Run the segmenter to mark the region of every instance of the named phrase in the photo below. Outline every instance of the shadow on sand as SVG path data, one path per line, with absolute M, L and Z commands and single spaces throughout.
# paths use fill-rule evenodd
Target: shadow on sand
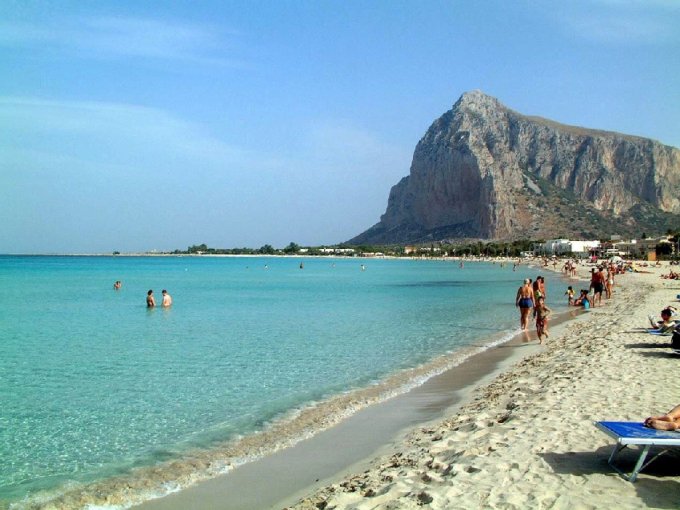
M 680 482 L 663 478 L 668 476 L 680 477 L 680 451 L 672 450 L 657 459 L 641 472 L 636 482 L 630 485 L 636 490 L 638 495 L 648 507 L 667 509 L 678 509 L 680 502 Z M 593 452 L 540 453 L 541 457 L 549 464 L 555 473 L 579 476 L 598 474 L 620 477 L 608 464 L 608 460 L 613 448 L 613 446 L 602 447 Z M 639 450 L 633 447 L 622 451 L 616 459 L 616 465 L 626 472 L 631 472 L 639 456 Z M 626 481 L 621 477 L 621 483 L 631 483 Z
M 672 351 L 665 352 L 654 351 L 650 352 L 640 352 L 639 354 L 645 357 L 654 358 L 676 358 L 680 359 L 679 355 Z
M 670 348 L 670 343 L 637 343 L 633 344 L 626 344 L 624 347 L 628 349 L 633 349 L 633 348 L 637 349 L 650 348 Z

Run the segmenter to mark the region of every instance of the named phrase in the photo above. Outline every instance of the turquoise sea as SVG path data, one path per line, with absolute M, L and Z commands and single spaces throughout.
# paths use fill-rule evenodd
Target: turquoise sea
M 531 267 L 468 262 L 462 269 L 456 261 L 249 257 L 94 257 L 0 256 L 0 507 L 18 507 L 122 476 L 137 478 L 158 474 L 171 461 L 199 451 L 205 454 L 294 417 L 298 411 L 379 383 L 394 374 L 404 373 L 446 359 L 473 345 L 477 349 L 508 338 L 518 331 L 518 313 L 514 306 L 514 295 L 523 278 L 546 275 L 550 307 L 564 309 L 562 296 L 566 286 L 558 277 Z M 174 297 L 171 309 L 146 309 L 146 290 L 153 289 L 159 303 L 163 287 Z M 410 383 L 405 379 L 389 391 L 401 391 Z M 122 290 L 113 290 L 115 280 L 122 280 Z

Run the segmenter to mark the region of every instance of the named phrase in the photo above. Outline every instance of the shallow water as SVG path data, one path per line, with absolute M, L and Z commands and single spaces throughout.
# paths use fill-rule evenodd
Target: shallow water
M 45 491 L 103 479 L 219 444 L 237 437 L 247 436 L 295 410 L 372 384 L 402 370 L 420 366 L 440 356 L 489 339 L 499 331 L 515 332 L 518 322 L 513 296 L 523 277 L 536 277 L 537 269 L 468 262 L 462 270 L 455 262 L 402 260 L 174 257 L 12 257 L 0 258 L 0 501 L 11 502 Z M 175 300 L 172 309 L 145 309 L 145 294 L 151 287 L 160 302 L 160 289 L 167 288 Z M 564 283 L 546 274 L 549 295 L 562 296 Z M 114 280 L 123 280 L 122 290 L 112 290 Z M 555 298 L 549 304 L 559 309 Z

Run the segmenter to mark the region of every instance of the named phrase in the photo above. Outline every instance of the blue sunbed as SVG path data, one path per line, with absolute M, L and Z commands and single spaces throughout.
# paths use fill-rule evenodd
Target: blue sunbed
M 616 444 L 608 462 L 623 478 L 634 483 L 640 471 L 666 452 L 672 447 L 680 447 L 680 433 L 675 431 L 665 431 L 657 430 L 646 427 L 640 422 L 616 422 L 603 421 L 594 423 L 598 428 L 610 436 L 616 439 Z M 643 447 L 638 460 L 631 474 L 627 475 L 613 464 L 616 455 L 630 445 L 638 445 Z M 666 447 L 645 463 L 646 458 L 652 446 Z

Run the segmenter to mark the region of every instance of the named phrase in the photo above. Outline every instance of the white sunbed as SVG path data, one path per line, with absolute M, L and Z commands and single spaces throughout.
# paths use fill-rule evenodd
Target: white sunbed
M 680 433 L 675 431 L 668 431 L 656 430 L 645 426 L 640 422 L 617 422 L 601 421 L 595 422 L 595 426 L 610 436 L 616 439 L 617 443 L 608 461 L 611 467 L 617 471 L 622 477 L 632 483 L 636 481 L 639 472 L 673 447 L 680 447 Z M 632 444 L 642 447 L 638 460 L 633 470 L 629 475 L 614 465 L 614 459 L 621 451 Z M 646 458 L 652 446 L 665 447 L 645 463 Z

